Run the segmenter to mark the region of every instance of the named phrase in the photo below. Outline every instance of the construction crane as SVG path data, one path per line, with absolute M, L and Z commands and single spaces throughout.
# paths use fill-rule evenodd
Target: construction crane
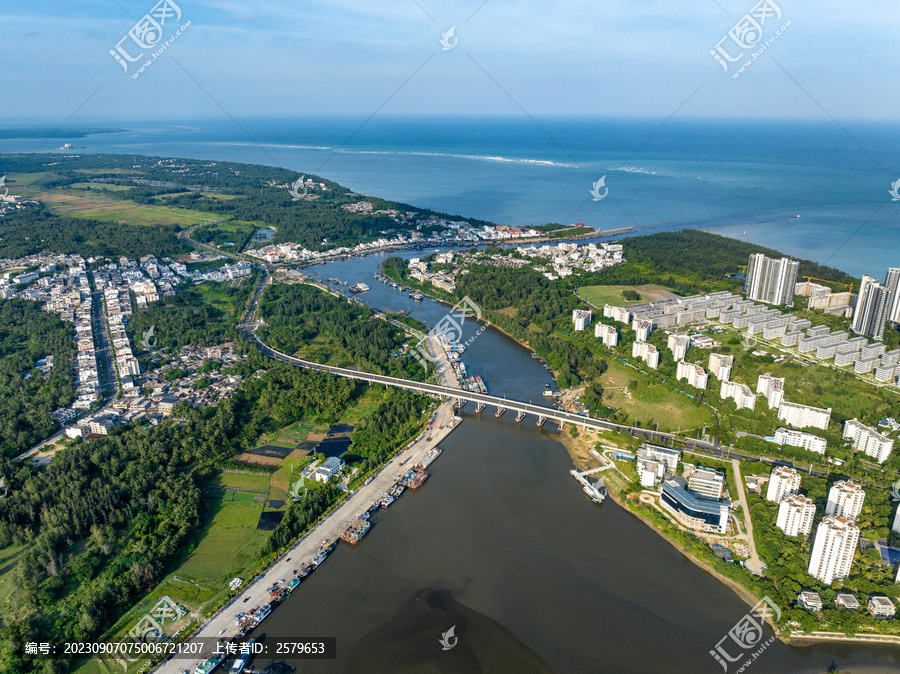
M 854 283 L 847 284 L 814 277 L 804 276 L 803 278 L 807 279 L 807 284 L 804 293 L 804 297 L 809 295 L 810 280 L 815 280 L 822 281 L 826 283 L 842 285 L 846 286 L 848 288 L 848 292 L 852 294 Z

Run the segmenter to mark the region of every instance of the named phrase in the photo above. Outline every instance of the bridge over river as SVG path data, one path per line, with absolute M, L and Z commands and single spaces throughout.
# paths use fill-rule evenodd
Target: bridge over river
M 439 396 L 456 399 L 458 407 L 470 402 L 476 405 L 475 412 L 481 412 L 488 406 L 496 408 L 495 416 L 500 416 L 509 410 L 517 413 L 517 421 L 522 421 L 528 414 L 537 418 L 537 425 L 543 426 L 546 421 L 552 420 L 562 429 L 567 422 L 592 430 L 621 432 L 662 444 L 669 444 L 676 439 L 693 449 L 720 451 L 717 445 L 696 439 L 679 437 L 674 434 L 637 427 L 618 424 L 552 408 L 446 386 L 421 382 L 366 372 L 356 369 L 325 365 L 293 357 L 278 351 L 265 344 L 254 333 L 247 331 L 247 336 L 253 340 L 263 353 L 275 359 L 304 368 L 323 371 L 336 375 Z

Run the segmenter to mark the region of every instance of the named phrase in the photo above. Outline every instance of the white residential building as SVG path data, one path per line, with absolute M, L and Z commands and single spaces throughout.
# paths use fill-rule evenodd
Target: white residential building
M 770 373 L 766 373 L 759 376 L 757 384 L 756 392 L 763 395 L 766 399 L 770 409 L 778 409 L 783 402 L 785 378 L 773 377 Z
M 867 455 L 876 459 L 877 463 L 883 463 L 888 457 L 892 449 L 893 440 L 874 429 L 861 423 L 856 419 L 845 421 L 843 429 L 843 438 L 852 438 L 854 452 L 862 451 Z
M 829 515 L 823 518 L 817 529 L 808 570 L 809 574 L 826 585 L 830 585 L 835 581 L 849 576 L 859 537 L 859 530 L 855 525 L 844 518 Z
M 653 461 L 662 464 L 664 468 L 664 472 L 673 473 L 677 472 L 678 464 L 681 458 L 681 451 L 673 448 L 646 443 L 642 443 L 638 449 L 637 454 L 637 458 Z
M 824 454 L 827 444 L 826 439 L 813 434 L 797 430 L 781 427 L 776 430 L 774 437 L 775 444 L 800 447 L 809 451 Z
M 682 335 L 673 333 L 668 335 L 667 342 L 667 347 L 673 354 L 673 359 L 677 361 L 684 359 L 690 344 L 690 337 L 687 335 Z
M 793 468 L 785 466 L 777 466 L 771 471 L 765 500 L 776 503 L 780 503 L 785 497 L 797 494 L 799 491 L 801 483 L 801 478 L 798 471 Z
M 642 487 L 655 488 L 663 478 L 665 473 L 665 463 L 643 458 L 638 458 L 636 463 L 640 483 Z
M 755 406 L 756 397 L 746 385 L 735 382 L 726 381 L 722 381 L 720 392 L 720 397 L 725 400 L 730 398 L 734 400 L 738 410 L 746 408 L 753 410 Z
M 855 521 L 861 512 L 865 496 L 865 493 L 861 485 L 848 481 L 841 480 L 834 484 L 829 491 L 825 514 L 844 518 L 851 521 Z
M 780 502 L 776 523 L 777 527 L 783 530 L 787 536 L 806 536 L 810 534 L 814 520 L 815 512 L 815 505 L 811 498 L 797 494 L 788 496 Z
M 701 366 L 681 360 L 677 364 L 677 379 L 681 379 L 686 378 L 690 386 L 700 389 L 706 389 L 708 381 L 708 375 Z
M 687 486 L 690 491 L 699 497 L 708 499 L 717 500 L 721 499 L 725 491 L 725 478 L 724 473 L 715 469 L 697 466 L 690 474 L 687 480 Z
M 729 381 L 733 365 L 734 357 L 729 355 L 711 353 L 709 360 L 709 371 L 711 375 L 723 382 Z
M 657 369 L 659 364 L 659 350 L 653 345 L 642 341 L 638 341 L 633 344 L 632 351 L 632 357 L 644 360 L 650 369 Z
M 646 341 L 649 337 L 652 330 L 652 322 L 648 320 L 635 319 L 632 326 L 636 333 L 636 337 L 637 341 Z
M 602 344 L 610 348 L 617 346 L 618 340 L 618 333 L 615 327 L 597 322 L 594 333 L 596 338 L 601 339 Z
M 783 402 L 778 409 L 778 417 L 779 419 L 796 428 L 813 427 L 825 430 L 830 422 L 831 408 L 822 409 L 788 402 Z
M 574 331 L 579 331 L 584 330 L 591 322 L 592 312 L 589 310 L 574 309 L 573 312 Z
M 767 257 L 763 254 L 757 253 L 749 256 L 744 289 L 747 298 L 769 304 L 782 304 L 792 307 L 799 266 L 798 262 L 786 258 L 776 259 Z
M 603 310 L 603 314 L 604 318 L 610 318 L 616 321 L 627 324 L 631 322 L 631 314 L 627 309 L 606 304 Z

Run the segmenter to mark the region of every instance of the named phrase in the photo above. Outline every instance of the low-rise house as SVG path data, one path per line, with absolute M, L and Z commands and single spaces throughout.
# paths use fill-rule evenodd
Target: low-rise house
M 344 465 L 344 461 L 337 457 L 330 457 L 323 462 L 315 471 L 313 474 L 315 480 L 321 482 L 328 482 L 329 480 L 340 472 Z
M 817 592 L 806 590 L 800 593 L 797 599 L 797 605 L 809 611 L 821 611 L 823 608 L 823 602 L 821 597 Z
M 838 593 L 835 600 L 835 606 L 838 608 L 842 608 L 850 610 L 856 610 L 860 608 L 860 603 L 854 595 L 849 593 Z
M 896 612 L 895 606 L 892 600 L 886 596 L 874 595 L 868 598 L 867 607 L 868 611 L 873 617 L 881 619 L 888 619 L 893 618 Z

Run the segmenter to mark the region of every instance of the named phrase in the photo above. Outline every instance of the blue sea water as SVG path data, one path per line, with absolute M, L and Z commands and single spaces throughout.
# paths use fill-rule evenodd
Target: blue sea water
M 402 201 L 418 206 L 507 224 L 582 223 L 604 229 L 639 226 L 641 233 L 690 227 L 713 230 L 835 266 L 857 275 L 867 273 L 881 278 L 887 266 L 900 266 L 900 201 L 892 202 L 889 190 L 900 174 L 900 126 L 893 124 L 840 124 L 833 122 L 726 122 L 669 120 L 475 119 L 405 119 L 375 117 L 370 120 L 316 119 L 197 120 L 180 124 L 119 122 L 98 124 L 129 129 L 123 133 L 94 135 L 69 141 L 88 152 L 124 153 L 205 158 L 274 165 L 335 180 L 356 191 Z M 34 151 L 43 141 L 1 140 L 0 151 Z M 588 190 L 602 175 L 609 190 L 605 199 L 594 201 Z M 43 145 L 42 152 L 65 141 L 61 139 Z

